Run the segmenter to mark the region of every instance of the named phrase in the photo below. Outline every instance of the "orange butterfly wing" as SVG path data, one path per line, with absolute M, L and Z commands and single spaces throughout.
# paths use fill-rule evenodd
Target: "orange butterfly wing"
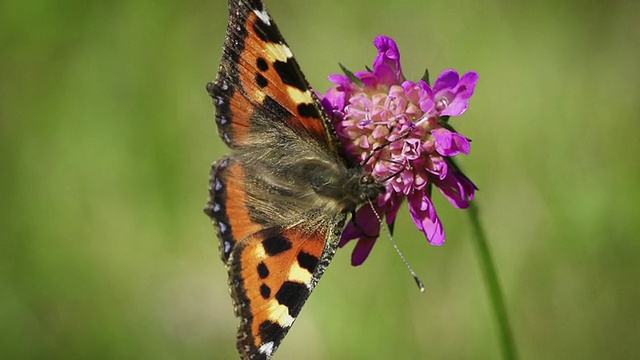
M 336 154 L 342 154 L 333 125 L 324 112 L 316 96 L 311 90 L 294 57 L 275 24 L 260 1 L 231 0 L 229 4 L 230 18 L 226 34 L 222 60 L 216 81 L 206 86 L 216 105 L 216 119 L 220 136 L 231 148 L 239 148 L 253 145 L 259 136 L 264 134 L 263 126 L 269 127 L 273 121 L 281 121 L 291 128 L 310 136 Z
M 254 174 L 248 173 L 244 164 L 233 156 L 224 158 L 214 164 L 210 185 L 210 196 L 205 212 L 212 218 L 220 239 L 220 252 L 229 272 L 229 284 L 236 314 L 241 320 L 238 332 L 238 349 L 243 359 L 269 359 L 275 351 L 299 314 L 300 310 L 334 255 L 337 247 L 337 241 L 346 220 L 345 214 L 336 212 L 328 217 L 318 212 L 311 214 L 301 213 L 293 224 L 276 225 L 261 221 L 250 201 L 263 187 L 247 186 L 247 181 L 255 181 Z M 315 221 L 308 220 L 313 216 Z

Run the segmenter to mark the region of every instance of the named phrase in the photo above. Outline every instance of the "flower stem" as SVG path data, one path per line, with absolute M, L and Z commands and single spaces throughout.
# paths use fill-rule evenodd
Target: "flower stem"
M 503 356 L 504 360 L 514 360 L 518 358 L 506 308 L 503 294 L 500 286 L 498 277 L 489 247 L 486 236 L 479 219 L 479 211 L 474 202 L 471 202 L 468 211 L 476 240 L 476 248 L 484 278 L 494 313 L 499 332 Z

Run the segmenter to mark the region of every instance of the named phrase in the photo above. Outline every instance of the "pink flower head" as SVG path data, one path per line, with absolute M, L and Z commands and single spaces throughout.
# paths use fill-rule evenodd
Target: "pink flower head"
M 414 82 L 405 80 L 401 67 L 399 50 L 393 39 L 379 35 L 374 43 L 378 51 L 372 70 L 328 76 L 335 85 L 327 91 L 322 101 L 327 112 L 333 116 L 339 137 L 347 152 L 361 162 L 370 155 L 370 160 L 364 165 L 365 170 L 377 178 L 386 180 L 386 192 L 372 205 L 363 205 L 342 233 L 340 247 L 355 239 L 359 239 L 352 255 L 352 265 L 361 265 L 372 249 L 380 230 L 380 224 L 373 211 L 381 215 L 391 228 L 401 204 L 406 197 L 413 221 L 432 245 L 442 245 L 445 241 L 444 229 L 431 200 L 431 190 L 434 185 L 456 208 L 467 208 L 474 195 L 476 187 L 454 164 L 451 156 L 470 153 L 470 140 L 450 128 L 447 122 L 450 117 L 462 115 L 466 111 L 479 76 L 474 72 L 465 73 L 462 77 L 454 70 L 446 70 L 442 72 L 432 88 L 425 80 Z

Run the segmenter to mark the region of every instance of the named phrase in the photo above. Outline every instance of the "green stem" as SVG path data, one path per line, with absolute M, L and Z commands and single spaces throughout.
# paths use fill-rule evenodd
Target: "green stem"
M 500 335 L 503 357 L 506 360 L 513 360 L 517 359 L 516 349 L 513 338 L 503 295 L 499 282 L 498 277 L 486 237 L 479 218 L 479 211 L 474 202 L 472 202 L 468 210 L 476 241 L 478 256 L 487 288 L 494 312 L 496 321 Z

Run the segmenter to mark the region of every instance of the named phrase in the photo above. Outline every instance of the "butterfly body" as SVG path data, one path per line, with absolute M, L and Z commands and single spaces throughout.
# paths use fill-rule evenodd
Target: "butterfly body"
M 215 225 L 220 242 L 220 253 L 229 273 L 229 286 L 236 314 L 241 320 L 238 331 L 237 346 L 242 359 L 270 359 L 286 334 L 335 253 L 346 218 L 361 204 L 376 199 L 384 190 L 384 185 L 363 170 L 359 164 L 351 162 L 344 154 L 332 123 L 309 86 L 292 54 L 260 0 L 231 0 L 229 4 L 230 18 L 223 49 L 223 55 L 216 80 L 206 87 L 216 107 L 216 120 L 220 137 L 234 152 L 214 163 L 210 177 L 209 198 L 205 210 Z

